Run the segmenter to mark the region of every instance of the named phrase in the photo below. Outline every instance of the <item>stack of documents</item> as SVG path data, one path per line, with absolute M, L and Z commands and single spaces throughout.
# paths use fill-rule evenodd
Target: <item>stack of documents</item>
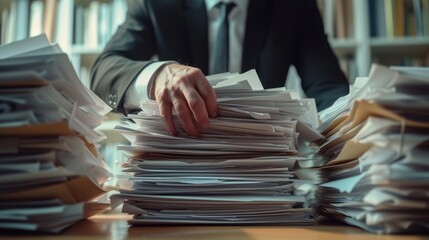
M 313 99 L 300 99 L 296 92 L 279 89 L 264 90 L 254 70 L 240 75 L 226 74 L 214 75 L 209 77 L 218 97 L 218 117 L 210 120 L 210 127 L 202 131 L 199 138 L 190 138 L 181 129 L 176 137 L 170 136 L 165 129 L 164 122 L 159 114 L 157 103 L 152 100 L 141 104 L 142 111 L 138 114 L 131 115 L 116 129 L 130 141 L 132 145 L 118 147 L 127 155 L 124 171 L 129 173 L 122 182 L 122 189 L 119 194 L 111 196 L 112 204 L 117 205 L 123 203 L 123 212 L 134 214 L 130 224 L 313 224 L 312 210 L 305 205 L 309 182 L 295 178 L 294 171 L 296 161 L 305 159 L 299 156 L 298 139 L 316 139 L 322 137 L 311 126 L 317 126 L 317 112 Z M 175 115 L 176 129 L 181 127 Z M 302 129 L 300 134 L 296 131 Z
M 110 177 L 108 168 L 99 156 L 97 149 L 97 142 L 103 139 L 103 134 L 94 130 L 103 120 L 105 114 L 111 109 L 80 82 L 66 54 L 56 45 L 51 45 L 45 35 L 36 37 L 16 42 L 0 47 L 0 217 L 0 228 L 9 229 L 37 231 L 58 232 L 77 221 L 102 211 L 107 205 L 92 200 L 105 192 L 99 186 Z
M 374 65 L 368 78 L 358 78 L 349 96 L 345 97 L 321 114 L 329 123 L 320 127 L 327 140 L 320 142 L 317 151 L 321 156 L 316 168 L 302 169 L 298 175 L 322 182 L 317 193 L 318 204 L 322 212 L 372 232 L 381 233 L 395 233 L 429 231 L 429 162 L 427 158 L 429 151 L 429 68 L 402 68 L 390 69 L 382 66 Z

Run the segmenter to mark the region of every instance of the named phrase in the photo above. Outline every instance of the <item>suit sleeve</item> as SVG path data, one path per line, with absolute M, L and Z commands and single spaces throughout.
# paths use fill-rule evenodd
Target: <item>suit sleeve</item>
M 157 52 L 153 28 L 148 13 L 145 1 L 130 1 L 128 10 L 125 22 L 120 26 L 103 51 L 96 60 L 91 70 L 91 89 L 116 111 L 125 112 L 123 104 L 126 91 L 133 81 L 145 67 L 150 63 L 149 59 Z
M 298 16 L 300 17 L 297 38 L 298 50 L 295 65 L 302 82 L 302 86 L 308 97 L 315 98 L 318 110 L 322 110 L 330 106 L 336 99 L 349 93 L 349 85 L 347 80 L 339 66 L 338 60 L 334 54 L 328 42 L 325 34 L 321 17 L 315 0 L 300 0 L 300 7 Z

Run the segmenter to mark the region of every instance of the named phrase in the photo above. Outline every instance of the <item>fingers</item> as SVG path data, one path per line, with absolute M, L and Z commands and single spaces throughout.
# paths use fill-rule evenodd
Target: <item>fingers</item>
M 170 135 L 176 135 L 177 133 L 172 112 L 173 106 L 176 113 L 183 128 L 188 135 L 196 137 L 199 135 L 199 131 L 195 125 L 192 113 L 189 108 L 187 102 L 183 96 L 176 96 L 171 99 L 169 97 L 162 100 L 158 101 L 160 113 L 164 120 L 166 129 Z
M 156 99 L 158 103 L 159 107 L 160 114 L 163 118 L 165 123 L 165 127 L 169 134 L 172 135 L 176 135 L 176 130 L 173 118 L 172 109 L 172 103 L 169 95 L 167 91 L 162 92 L 164 93 L 160 93 L 156 94 Z
M 212 87 L 203 74 L 199 69 L 176 64 L 172 64 L 166 66 L 155 79 L 155 97 L 159 105 L 160 113 L 163 117 L 165 122 L 167 131 L 174 136 L 177 133 L 174 124 L 172 111 L 173 107 L 182 126 L 189 136 L 199 136 L 198 128 L 208 128 L 209 124 L 209 117 L 216 117 L 217 113 L 217 106 L 216 95 Z
M 181 80 L 180 85 L 182 87 L 182 91 L 187 101 L 189 107 L 198 126 L 204 129 L 208 128 L 209 124 L 208 113 L 205 102 L 196 88 L 198 82 L 208 82 L 205 77 L 199 69 L 193 68 L 195 69 L 188 69 L 184 72 L 184 76 Z M 213 100 L 216 102 L 216 99 Z
M 204 103 L 205 103 L 205 107 L 210 117 L 215 118 L 217 115 L 217 99 L 216 94 L 213 88 L 207 80 L 203 81 L 197 81 L 196 84 L 196 88 Z
M 198 128 L 195 124 L 192 112 L 191 111 L 187 102 L 183 96 L 175 96 L 172 100 L 174 108 L 181 124 L 183 128 L 189 136 L 192 136 L 197 137 L 199 134 Z
M 208 128 L 209 124 L 209 122 L 207 110 L 205 104 L 203 100 L 196 90 L 192 88 L 188 88 L 183 91 L 184 96 L 186 100 L 190 110 L 198 126 L 204 129 Z

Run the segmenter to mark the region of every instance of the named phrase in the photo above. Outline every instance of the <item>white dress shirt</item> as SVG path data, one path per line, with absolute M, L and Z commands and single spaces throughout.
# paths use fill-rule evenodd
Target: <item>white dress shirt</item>
M 209 74 L 213 74 L 214 49 L 215 41 L 218 29 L 221 21 L 220 16 L 220 10 L 215 6 L 220 2 L 232 2 L 236 5 L 229 15 L 229 72 L 241 72 L 243 44 L 245 34 L 248 0 L 205 0 L 205 4 L 207 9 L 209 52 Z M 126 93 L 124 104 L 125 109 L 138 109 L 140 102 L 151 98 L 150 93 L 152 86 L 153 79 L 159 69 L 166 64 L 174 63 L 174 61 L 159 61 L 150 64 L 145 67 L 136 78 L 130 86 Z

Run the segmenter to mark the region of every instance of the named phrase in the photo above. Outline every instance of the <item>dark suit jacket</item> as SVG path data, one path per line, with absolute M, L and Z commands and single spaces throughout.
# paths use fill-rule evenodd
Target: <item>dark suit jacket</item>
M 329 106 L 339 97 L 348 94 L 348 83 L 339 67 L 338 62 L 329 45 L 325 36 L 321 18 L 315 0 L 250 0 L 248 10 L 242 60 L 242 72 L 252 69 L 256 70 L 265 88 L 284 87 L 289 67 L 293 63 L 302 81 L 302 86 L 308 97 L 315 97 L 319 110 Z M 148 63 L 150 58 L 157 54 L 160 60 L 172 60 L 199 68 L 208 75 L 208 28 L 205 0 L 132 0 L 130 4 L 125 24 L 121 25 L 93 66 L 91 87 L 100 97 L 116 110 L 124 112 L 122 105 L 125 92 L 133 80 Z

